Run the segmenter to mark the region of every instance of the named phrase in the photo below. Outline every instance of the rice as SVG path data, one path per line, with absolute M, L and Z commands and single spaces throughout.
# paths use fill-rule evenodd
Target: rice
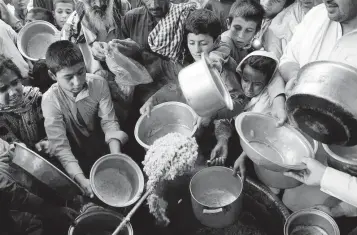
M 162 193 L 165 189 L 165 184 L 169 181 L 173 181 L 184 175 L 193 172 L 198 155 L 198 146 L 194 138 L 185 136 L 179 133 L 170 133 L 156 140 L 147 152 L 143 163 L 144 167 L 144 171 L 148 177 L 147 190 L 155 189 L 154 192 L 147 199 L 150 211 L 154 215 L 158 222 L 166 225 L 170 222 L 166 215 L 167 203 L 162 197 L 163 193 Z
M 131 184 L 126 175 L 122 173 L 117 169 L 112 168 L 108 168 L 97 172 L 95 177 L 94 182 L 96 188 L 103 200 L 111 204 L 116 204 L 119 202 L 126 202 L 130 200 L 133 189 Z
M 205 205 L 212 207 L 223 207 L 230 204 L 236 200 L 237 198 L 235 195 L 225 190 L 217 189 L 211 189 L 201 193 L 203 194 L 199 196 L 197 200 L 202 204 Z

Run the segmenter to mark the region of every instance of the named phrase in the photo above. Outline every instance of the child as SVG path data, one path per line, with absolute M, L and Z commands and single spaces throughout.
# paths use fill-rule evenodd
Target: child
M 46 9 L 42 8 L 33 8 L 28 12 L 26 16 L 25 23 L 27 24 L 34 21 L 39 20 L 47 21 L 48 22 L 54 25 L 55 21 L 52 13 Z
M 244 106 L 244 111 L 252 111 L 261 113 L 272 114 L 272 102 L 274 98 L 271 97 L 268 91 L 268 86 L 272 78 L 278 67 L 278 61 L 274 54 L 264 51 L 255 51 L 244 58 L 237 68 L 237 72 L 240 74 L 242 88 L 245 96 L 251 100 Z M 228 119 L 215 121 L 215 132 L 217 143 L 211 154 L 211 163 L 215 165 L 224 165 L 228 153 L 222 154 L 222 152 L 227 152 L 228 146 L 228 139 L 232 136 L 233 126 Z M 279 108 L 284 110 L 284 102 L 281 102 Z
M 8 143 L 1 139 L 0 140 L 0 220 L 1 218 L 0 228 L 1 234 L 31 234 L 35 235 L 48 234 L 65 234 L 72 221 L 75 217 L 77 213 L 69 208 L 58 207 L 48 204 L 41 198 L 33 194 L 14 181 L 9 165 L 13 153 Z
M 53 5 L 54 9 L 53 13 L 55 21 L 55 23 L 59 30 L 61 30 L 66 22 L 68 18 L 72 13 L 74 10 L 74 4 L 73 0 L 53 0 Z
M 229 13 L 227 21 L 227 26 L 228 30 L 221 35 L 221 41 L 229 44 L 231 51 L 231 57 L 238 63 L 249 53 L 251 46 L 251 42 L 254 36 L 259 30 L 261 26 L 264 15 L 264 10 L 261 5 L 254 0 L 243 0 L 241 1 L 236 1 L 232 6 Z
M 46 60 L 41 59 L 35 62 L 34 63 L 33 67 L 32 71 L 33 70 L 32 74 L 33 78 L 31 81 L 31 85 L 40 89 L 40 92 L 45 93 L 51 86 L 51 85 L 55 83 L 49 75 L 48 72 L 48 68 L 46 64 Z
M 99 157 L 109 152 L 108 146 L 111 153 L 120 153 L 122 145 L 127 141 L 127 135 L 121 130 L 115 114 L 107 82 L 101 77 L 91 74 L 86 74 L 86 70 L 83 56 L 79 48 L 74 44 L 69 41 L 57 41 L 50 46 L 46 54 L 46 62 L 49 70 L 48 72 L 52 79 L 58 81 L 43 95 L 42 106 L 43 113 L 45 120 L 45 129 L 50 143 L 53 148 L 54 154 L 61 163 L 69 176 L 78 182 L 88 196 L 94 197 L 88 179 L 88 175 L 93 164 Z

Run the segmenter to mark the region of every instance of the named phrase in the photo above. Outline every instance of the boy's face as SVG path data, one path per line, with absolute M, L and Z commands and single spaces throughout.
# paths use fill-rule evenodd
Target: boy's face
M 22 101 L 23 95 L 23 89 L 22 84 L 20 78 L 12 71 L 13 70 L 5 69 L 0 79 L 0 104 L 5 105 L 13 105 L 18 103 Z
M 86 69 L 85 64 L 86 63 L 82 62 L 71 67 L 67 67 L 62 69 L 55 74 L 54 74 L 50 71 L 49 70 L 49 75 L 50 75 L 52 79 L 56 80 L 59 86 L 63 89 L 67 91 L 72 93 L 73 95 L 77 95 L 84 87 L 86 80 Z
M 286 3 L 286 0 L 260 0 L 260 4 L 261 4 L 265 11 L 265 15 L 267 18 L 271 18 L 273 17 L 282 11 Z
M 39 19 L 35 19 L 40 17 L 35 17 L 35 15 L 34 14 L 30 12 L 30 13 L 27 14 L 25 20 L 25 24 L 27 24 L 36 20 L 37 20 Z
M 243 70 L 242 74 L 241 83 L 245 96 L 252 98 L 258 95 L 259 95 L 266 85 L 266 75 L 248 65 L 246 65 Z
M 60 29 L 62 29 L 68 18 L 73 11 L 74 9 L 72 8 L 74 8 L 73 4 L 69 3 L 65 3 L 60 2 L 55 5 L 54 15 L 55 21 L 57 25 Z
M 245 20 L 244 18 L 240 17 L 234 17 L 231 24 L 228 24 L 228 36 L 234 40 L 237 45 L 241 48 L 242 48 L 248 45 L 251 41 L 255 34 L 257 30 L 257 23 L 253 21 Z
M 214 42 L 213 37 L 207 34 L 199 34 L 197 35 L 193 33 L 189 33 L 187 37 L 188 46 L 191 56 L 195 59 L 193 60 L 197 61 L 201 60 L 201 57 L 202 53 L 207 54 L 208 54 L 213 50 L 214 46 Z
M 143 2 L 146 7 L 151 15 L 158 18 L 163 17 L 168 13 L 170 4 L 170 0 L 143 0 Z

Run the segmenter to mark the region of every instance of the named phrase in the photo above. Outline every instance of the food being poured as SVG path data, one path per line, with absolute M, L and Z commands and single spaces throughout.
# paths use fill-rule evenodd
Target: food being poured
M 147 199 L 150 211 L 154 216 L 158 222 L 167 225 L 170 221 L 166 214 L 168 203 L 163 197 L 163 193 L 170 182 L 170 184 L 184 176 L 193 172 L 198 155 L 198 147 L 195 138 L 185 136 L 179 133 L 170 133 L 156 140 L 151 146 L 148 151 L 143 162 L 144 167 L 144 171 L 148 177 L 147 190 L 153 189 L 153 193 L 149 195 Z

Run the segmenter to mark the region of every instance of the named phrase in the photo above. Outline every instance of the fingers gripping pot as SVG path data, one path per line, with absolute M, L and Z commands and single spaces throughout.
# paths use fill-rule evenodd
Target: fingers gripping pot
M 298 75 L 298 80 L 292 90 L 292 94 L 288 97 L 286 105 L 289 118 L 293 125 L 297 127 L 317 141 L 327 144 L 333 144 L 350 146 L 357 144 L 357 107 L 355 103 L 357 99 L 357 69 L 349 65 L 337 62 L 327 61 L 317 61 L 308 64 L 301 68 Z
M 195 174 L 191 180 L 190 185 L 190 189 L 192 205 L 195 217 L 204 225 L 214 228 L 224 228 L 234 223 L 238 218 L 242 205 L 242 192 L 243 186 L 242 179 L 238 176 L 233 176 L 233 172 L 231 169 L 223 167 L 210 167 L 202 170 Z

